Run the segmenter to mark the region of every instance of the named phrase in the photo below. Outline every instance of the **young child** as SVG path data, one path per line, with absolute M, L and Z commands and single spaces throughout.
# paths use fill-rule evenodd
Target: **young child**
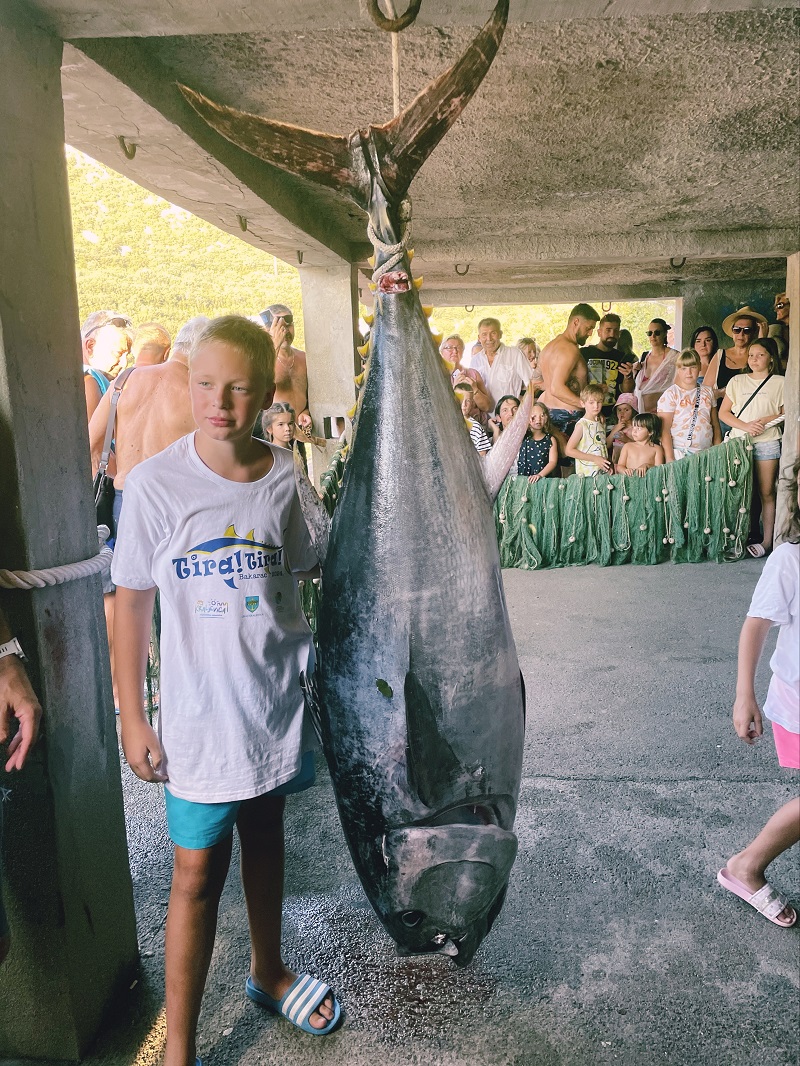
M 612 461 L 616 466 L 623 446 L 627 443 L 631 443 L 634 439 L 631 433 L 631 426 L 634 415 L 638 414 L 638 401 L 633 393 L 621 393 L 614 406 L 617 416 L 617 422 L 606 434 L 607 446 L 612 446 Z
M 454 394 L 461 407 L 464 418 L 467 424 L 471 440 L 481 458 L 491 451 L 492 443 L 477 418 L 477 408 L 474 401 L 474 395 L 472 387 L 468 382 L 462 381 L 454 387 Z
M 211 321 L 196 342 L 189 361 L 189 390 L 197 430 L 139 466 L 129 475 L 113 566 L 118 599 L 116 621 L 122 741 L 129 767 L 144 781 L 164 782 L 168 830 L 174 845 L 174 870 L 166 926 L 166 1066 L 192 1066 L 201 1000 L 214 942 L 218 905 L 230 860 L 234 823 L 240 833 L 242 878 L 250 925 L 251 965 L 245 988 L 247 996 L 313 1034 L 327 1035 L 340 1020 L 340 1008 L 327 985 L 289 971 L 281 959 L 280 938 L 283 885 L 283 797 L 313 784 L 312 736 L 298 679 L 313 661 L 311 635 L 301 611 L 295 575 L 317 566 L 295 491 L 292 455 L 251 436 L 256 415 L 273 400 L 275 352 L 269 334 L 243 317 L 227 316 Z M 161 595 L 162 639 L 161 707 L 157 734 L 144 715 L 142 695 L 151 617 L 157 587 Z
M 775 370 L 779 365 L 777 344 L 773 338 L 763 338 L 752 342 L 748 350 L 748 373 L 739 373 L 729 380 L 720 409 L 720 419 L 731 426 L 730 437 L 750 437 L 754 450 L 754 489 L 760 499 L 763 534 L 761 542 L 749 544 L 746 549 L 751 556 L 761 558 L 772 549 L 776 504 L 776 486 L 781 449 L 781 426 L 768 424 L 784 413 L 784 388 L 785 378 Z
M 294 408 L 287 402 L 275 402 L 262 415 L 262 427 L 267 441 L 285 449 L 291 449 L 294 443 L 296 426 Z
M 795 463 L 789 485 L 790 516 L 784 541 L 767 560 L 755 590 L 739 641 L 737 686 L 733 714 L 734 727 L 738 736 L 750 746 L 763 732 L 762 714 L 756 699 L 754 684 L 756 670 L 770 627 L 781 626 L 770 664 L 772 674 L 763 714 L 772 721 L 773 738 L 779 763 L 782 767 L 800 769 L 800 590 L 800 460 Z M 795 797 L 779 809 L 745 849 L 732 857 L 718 874 L 719 884 L 743 899 L 777 926 L 788 927 L 796 923 L 796 912 L 768 883 L 765 872 L 770 863 L 800 839 L 800 798 Z
M 581 476 L 595 476 L 598 472 L 609 473 L 613 472 L 613 465 L 608 459 L 605 430 L 599 419 L 605 396 L 605 389 L 597 383 L 590 383 L 581 390 L 580 398 L 584 406 L 584 416 L 578 421 L 566 447 L 566 454 L 575 460 L 576 475 Z
M 661 423 L 659 417 L 649 413 L 635 415 L 630 430 L 634 442 L 625 444 L 622 449 L 616 471 L 621 474 L 644 476 L 650 468 L 665 464 L 664 450 L 660 443 Z
M 686 348 L 676 358 L 674 383 L 659 397 L 656 413 L 661 417 L 663 426 L 662 442 L 667 463 L 721 443 L 721 433 L 714 394 L 711 388 L 698 382 L 701 366 L 700 357 L 694 349 Z
M 526 476 L 531 484 L 552 474 L 558 464 L 558 447 L 551 428 L 548 409 L 540 402 L 533 403 L 529 420 L 529 431 L 522 443 L 518 454 L 516 471 L 519 476 Z

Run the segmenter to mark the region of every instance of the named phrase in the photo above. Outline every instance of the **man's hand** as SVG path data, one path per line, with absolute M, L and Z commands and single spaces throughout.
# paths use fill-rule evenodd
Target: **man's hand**
M 136 776 L 147 782 L 160 783 L 168 780 L 166 773 L 162 772 L 163 752 L 158 736 L 149 723 L 137 719 L 134 723 L 128 724 L 122 719 L 122 744 L 126 760 Z
M 310 437 L 312 430 L 312 420 L 309 412 L 306 410 L 297 415 L 296 422 L 297 427 L 306 437 Z
M 12 716 L 17 719 L 18 728 L 8 747 L 9 758 L 5 766 L 5 771 L 21 770 L 26 760 L 29 751 L 37 739 L 42 709 L 33 691 L 22 663 L 17 656 L 11 655 L 0 658 L 0 743 L 5 742 L 9 734 Z
M 618 368 L 619 373 L 621 374 L 623 378 L 627 378 L 631 377 L 633 372 L 634 364 L 626 362 L 627 363 L 619 363 Z
M 276 352 L 278 352 L 282 346 L 286 344 L 289 332 L 289 328 L 282 317 L 274 317 L 268 331 L 273 341 Z

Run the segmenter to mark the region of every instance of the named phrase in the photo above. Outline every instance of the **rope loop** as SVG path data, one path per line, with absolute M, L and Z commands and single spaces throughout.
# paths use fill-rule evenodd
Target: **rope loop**
M 10 570 L 0 568 L 0 588 L 11 589 L 28 590 L 61 584 L 104 572 L 110 568 L 113 552 L 105 543 L 111 533 L 106 525 L 99 525 L 97 529 L 99 544 L 99 553 L 90 559 L 50 568 L 35 570 Z
M 374 228 L 370 218 L 367 229 L 369 239 L 375 249 L 388 257 L 380 266 L 376 266 L 372 275 L 372 280 L 376 285 L 382 276 L 392 271 L 403 259 L 411 238 L 410 204 L 407 208 L 408 201 L 402 201 L 400 213 L 400 219 L 403 226 L 403 233 L 400 241 L 395 244 L 388 244 L 379 237 Z

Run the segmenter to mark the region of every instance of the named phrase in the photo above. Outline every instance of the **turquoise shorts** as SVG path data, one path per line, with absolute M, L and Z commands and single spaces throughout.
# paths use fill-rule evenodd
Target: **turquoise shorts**
M 255 800 L 245 800 L 217 803 L 201 803 L 174 797 L 166 787 L 165 794 L 167 822 L 170 839 L 178 846 L 192 850 L 198 850 L 213 846 L 231 834 L 241 806 Z M 272 796 L 285 796 L 308 789 L 315 782 L 314 755 L 309 751 L 303 755 L 299 773 L 289 781 L 265 794 Z

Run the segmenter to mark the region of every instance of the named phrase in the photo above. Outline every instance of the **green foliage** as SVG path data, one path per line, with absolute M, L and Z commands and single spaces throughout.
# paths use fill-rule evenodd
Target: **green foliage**
M 136 324 L 148 321 L 162 322 L 173 335 L 185 321 L 197 314 L 213 316 L 230 313 L 253 314 L 274 302 L 285 303 L 296 312 L 296 344 L 304 346 L 299 272 L 294 268 L 156 196 L 76 150 L 66 148 L 81 321 L 93 310 L 108 308 L 128 314 Z M 469 314 L 462 308 L 440 308 L 435 313 L 435 327 L 446 335 L 456 331 L 468 342 L 476 338 L 478 320 L 489 315 L 501 319 L 506 343 L 514 343 L 524 335 L 534 335 L 541 346 L 565 328 L 569 305 L 475 307 Z M 614 303 L 613 308 L 633 334 L 637 353 L 648 347 L 645 329 L 653 315 L 675 322 L 675 300 Z
M 67 159 L 81 322 L 94 309 L 109 308 L 129 315 L 135 324 L 151 321 L 161 322 L 173 335 L 184 322 L 198 314 L 213 316 L 231 313 L 253 314 L 274 302 L 285 303 L 298 313 L 296 344 L 303 345 L 299 274 L 297 270 L 160 198 L 77 151 L 67 147 Z

